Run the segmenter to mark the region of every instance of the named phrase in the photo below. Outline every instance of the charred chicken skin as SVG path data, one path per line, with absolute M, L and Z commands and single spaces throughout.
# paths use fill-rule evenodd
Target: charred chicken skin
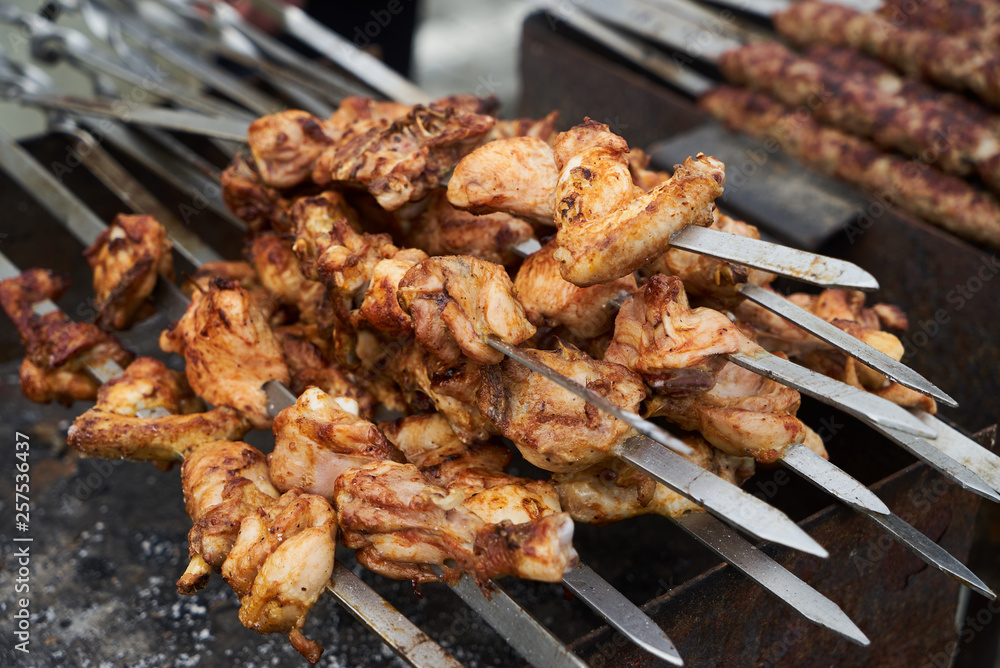
M 723 313 L 706 308 L 690 308 L 682 280 L 673 276 L 655 275 L 623 305 L 616 318 L 614 338 L 605 355 L 605 360 L 623 365 L 637 373 L 656 391 L 666 393 L 708 389 L 714 384 L 716 375 L 726 361 L 720 355 L 740 351 L 752 353 L 760 348 L 745 336 Z
M 559 247 L 554 256 L 560 263 L 560 271 L 565 279 L 577 285 L 586 286 L 619 278 L 647 264 L 668 249 L 671 233 L 689 224 L 707 226 L 713 222 L 714 200 L 721 195 L 725 178 L 723 164 L 713 158 L 700 155 L 677 166 L 671 179 L 647 192 L 635 186 L 629 168 L 628 145 L 605 125 L 589 120 L 558 136 L 554 152 L 559 175 L 556 191 L 555 217 Z
M 47 299 L 55 301 L 69 289 L 69 281 L 53 271 L 44 269 L 29 269 L 17 277 L 0 281 L 0 304 L 14 325 L 27 352 L 19 371 L 22 392 L 29 400 L 44 403 L 56 400 L 67 406 L 78 400 L 91 400 L 96 399 L 100 383 L 87 370 L 87 366 L 98 366 L 111 361 L 124 367 L 134 359 L 134 355 L 123 348 L 115 337 L 100 330 L 95 324 L 72 322 L 62 311 L 53 311 L 40 316 L 33 311 L 34 306 Z
M 610 456 L 612 448 L 629 435 L 631 427 L 513 360 L 505 359 L 499 365 L 483 368 L 483 381 L 478 394 L 479 409 L 504 436 L 512 440 L 527 460 L 542 469 L 557 472 L 578 470 Z M 636 411 L 647 393 L 639 376 L 619 364 L 595 360 L 571 346 L 562 344 L 554 351 L 525 350 L 525 353 L 628 410 Z
M 222 406 L 206 412 L 204 404 L 192 393 L 183 374 L 170 370 L 160 361 L 144 356 L 131 363 L 122 375 L 107 382 L 99 389 L 95 406 L 76 418 L 67 435 L 67 443 L 87 456 L 114 459 L 126 458 L 131 460 L 164 462 L 179 461 L 206 441 L 239 439 L 250 429 L 249 422 L 231 407 Z M 142 416 L 142 411 L 163 410 L 170 415 L 154 417 Z
M 153 216 L 119 214 L 83 253 L 92 270 L 98 311 L 95 323 L 103 329 L 124 329 L 153 312 L 153 305 L 147 300 L 154 288 L 158 277 L 173 281 L 172 245 L 162 225 Z
M 385 210 L 392 211 L 411 201 L 419 200 L 442 183 L 445 176 L 463 156 L 483 141 L 495 122 L 492 117 L 464 109 L 460 106 L 417 106 L 387 126 L 375 125 L 363 131 L 344 135 L 332 149 L 324 152 L 316 161 L 312 179 L 322 187 L 334 181 L 361 184 L 371 193 Z
M 237 154 L 222 173 L 220 179 L 223 200 L 228 210 L 248 225 L 250 234 L 255 234 L 265 229 L 282 226 L 278 221 L 282 221 L 290 203 L 280 191 L 265 184 L 254 162 L 243 154 Z
M 413 318 L 415 338 L 429 351 L 446 363 L 456 363 L 463 354 L 477 364 L 497 364 L 504 355 L 493 349 L 483 340 L 492 335 L 508 343 L 517 345 L 534 335 L 536 330 L 525 316 L 524 309 L 516 299 L 513 285 L 503 267 L 468 256 L 431 257 L 411 268 L 399 283 L 398 294 L 399 303 Z
M 270 428 L 271 421 L 267 409 L 267 398 L 262 386 L 268 380 L 277 380 L 287 385 L 290 381 L 290 374 L 282 354 L 280 343 L 248 292 L 237 284 L 223 279 L 214 279 L 205 294 L 197 293 L 184 316 L 173 328 L 160 334 L 160 348 L 166 352 L 173 352 L 184 356 L 188 381 L 198 395 L 213 405 L 233 407 L 248 419 L 256 429 Z

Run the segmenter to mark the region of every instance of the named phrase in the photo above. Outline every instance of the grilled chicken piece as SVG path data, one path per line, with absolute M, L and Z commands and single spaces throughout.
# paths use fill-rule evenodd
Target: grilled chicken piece
M 219 570 L 241 599 L 240 620 L 245 626 L 260 633 L 288 633 L 291 644 L 313 664 L 317 661 L 323 649 L 302 635 L 301 629 L 308 613 L 332 575 L 336 535 L 335 515 L 323 498 L 293 490 L 281 496 L 270 482 L 263 452 L 241 442 L 213 441 L 202 445 L 185 460 L 181 470 L 186 509 L 194 524 L 188 535 L 190 564 L 177 584 L 179 593 L 192 594 L 204 587 L 212 570 Z
M 359 128 L 366 129 L 374 125 L 381 125 L 386 126 L 402 118 L 411 111 L 412 106 L 392 101 L 381 101 L 366 97 L 354 96 L 347 96 L 327 121 L 327 131 L 338 140 L 347 132 L 356 132 Z
M 446 364 L 434 355 L 429 353 L 417 342 L 413 341 L 406 344 L 390 361 L 390 369 L 392 376 L 408 395 L 406 403 L 415 408 L 434 408 L 445 416 L 454 430 L 464 442 L 473 443 L 487 439 L 494 431 L 492 425 L 480 412 L 476 404 L 477 391 L 482 381 L 481 367 L 464 357 L 452 365 Z M 432 405 L 421 405 L 420 399 L 423 395 L 429 398 Z
M 264 233 L 254 239 L 247 250 L 247 255 L 263 288 L 274 301 L 297 309 L 298 321 L 306 324 L 320 323 L 327 327 L 331 322 L 330 304 L 327 300 L 326 290 L 323 284 L 317 281 L 307 279 L 300 270 L 298 260 L 292 249 L 291 243 L 273 233 Z
M 261 117 L 250 123 L 247 139 L 259 172 L 264 183 L 272 188 L 291 188 L 309 179 L 319 155 L 334 142 L 323 121 L 304 111 L 296 110 L 288 110 Z
M 692 512 L 704 512 L 703 508 L 651 479 L 646 475 L 618 459 L 614 458 L 575 472 L 553 474 L 552 480 L 556 487 L 563 507 L 577 522 L 602 525 L 645 514 L 657 514 L 669 517 L 677 517 Z M 695 451 L 685 457 L 710 472 L 738 486 L 754 473 L 753 459 L 728 455 L 711 447 L 700 435 L 686 432 L 679 438 Z
M 633 182 L 636 186 L 647 192 L 669 180 L 671 176 L 671 172 L 652 170 L 648 169 L 651 157 L 641 149 L 637 148 L 630 148 L 628 156 L 629 166 L 629 170 L 632 176 Z
M 294 489 L 283 494 L 278 500 L 250 512 L 242 521 L 236 541 L 222 567 L 222 575 L 240 598 L 239 619 L 244 625 L 260 634 L 288 633 L 290 644 L 312 664 L 317 663 L 324 649 L 319 644 L 306 638 L 302 632 L 307 615 L 329 583 L 334 570 L 337 529 L 335 513 L 326 499 Z
M 148 298 L 154 288 L 158 277 L 173 281 L 172 245 L 162 225 L 153 216 L 119 214 L 83 253 L 94 273 L 93 281 L 98 311 L 95 323 L 103 329 L 125 329 L 133 323 L 151 315 L 155 310 Z
M 342 397 L 333 397 L 316 387 L 310 387 L 300 396 L 294 405 L 283 410 L 274 420 L 275 450 L 268 458 L 271 478 L 277 488 L 283 491 L 296 488 L 332 499 L 335 481 L 348 468 L 384 460 L 405 461 L 403 456 L 373 424 L 357 416 L 357 403 Z
M 78 417 L 68 431 L 67 443 L 86 456 L 143 461 L 166 462 L 179 461 L 206 441 L 239 439 L 250 429 L 249 422 L 234 409 L 224 406 L 205 412 L 205 406 L 191 391 L 182 373 L 169 370 L 162 362 L 147 356 L 135 360 L 121 376 L 105 383 L 98 392 L 95 406 Z M 171 415 L 158 417 L 143 417 L 138 413 L 156 409 L 164 410 Z
M 519 137 L 527 137 L 536 138 L 551 144 L 556 136 L 555 126 L 558 120 L 559 112 L 554 110 L 541 119 L 523 118 L 508 120 L 497 120 L 492 130 L 487 137 L 487 141 Z
M 706 308 L 690 308 L 683 282 L 678 277 L 659 275 L 654 276 L 622 306 L 616 319 L 614 339 L 605 354 L 605 360 L 625 366 L 639 374 L 652 388 L 662 393 L 669 393 L 708 389 L 714 384 L 716 375 L 726 361 L 720 355 L 740 351 L 752 353 L 760 348 L 749 339 L 722 313 Z
M 360 225 L 357 214 L 348 204 L 343 195 L 334 191 L 327 191 L 317 195 L 298 198 L 291 205 L 288 214 L 291 229 L 295 238 L 293 249 L 299 260 L 300 269 L 306 277 L 315 280 L 320 279 L 318 261 L 331 246 L 342 245 L 341 239 L 349 234 L 347 230 L 360 234 Z
M 377 330 L 394 337 L 407 337 L 414 331 L 411 316 L 399 306 L 398 291 L 400 282 L 410 269 L 427 258 L 427 254 L 423 250 L 413 249 L 402 249 L 390 259 L 381 260 L 372 270 L 371 279 L 360 308 L 359 317 Z
M 335 356 L 332 341 L 325 337 L 315 325 L 295 324 L 276 328 L 274 331 L 279 340 L 284 358 L 291 374 L 290 390 L 297 396 L 313 385 L 334 396 L 350 398 L 357 402 L 360 415 L 369 418 L 373 415 L 377 402 L 376 398 L 367 388 L 367 379 L 342 368 Z
M 438 486 L 444 487 L 452 494 L 459 492 L 465 497 L 463 505 L 485 521 L 494 524 L 506 520 L 517 524 L 532 521 L 546 515 L 561 512 L 558 493 L 549 481 L 514 477 L 504 472 L 512 457 L 510 449 L 500 444 L 490 442 L 467 444 L 458 437 L 442 414 L 432 413 L 405 417 L 390 423 L 383 423 L 378 426 L 388 439 L 402 451 L 408 462 L 418 466 L 425 477 Z
M 415 465 L 383 461 L 346 470 L 336 481 L 335 506 L 344 544 L 356 550 L 358 561 L 370 569 L 389 577 L 423 582 L 439 580 L 431 565 L 441 568 L 447 580 L 456 580 L 463 572 L 473 574 L 484 587 L 489 579 L 503 575 L 553 582 L 560 582 L 566 569 L 575 563 L 576 555 L 572 546 L 573 522 L 565 512 L 544 515 L 530 522 L 519 524 L 506 520 L 496 524 L 486 522 L 462 504 L 464 494 L 452 492 L 429 481 Z
M 781 350 L 809 368 L 880 396 L 888 400 L 908 408 L 919 408 L 933 414 L 936 410 L 936 402 L 931 398 L 891 381 L 883 375 L 843 353 L 836 348 L 754 304 L 747 302 L 739 307 L 736 312 L 739 317 L 752 325 L 762 346 L 769 350 Z M 903 345 L 895 335 L 882 330 L 883 326 L 898 330 L 908 329 L 907 319 L 899 308 L 889 304 L 876 304 L 870 308 L 865 307 L 865 293 L 829 288 L 816 295 L 797 293 L 787 297 L 792 302 L 897 360 L 901 359 L 904 352 Z
M 243 518 L 255 510 L 272 502 L 279 494 L 270 481 L 264 454 L 252 446 L 239 442 L 221 440 L 203 443 L 189 454 L 181 466 L 181 476 L 186 512 L 194 523 L 188 534 L 190 564 L 177 583 L 180 594 L 191 595 L 205 586 L 212 570 L 220 570 L 236 541 Z
M 361 132 L 345 134 L 334 148 L 323 153 L 316 162 L 312 177 L 322 187 L 334 181 L 362 184 L 384 209 L 392 212 L 410 201 L 419 200 L 442 183 L 445 176 L 464 155 L 481 143 L 494 124 L 492 117 L 455 107 L 426 107 L 418 105 L 401 118 L 387 126 L 375 125 Z
M 647 192 L 636 186 L 629 171 L 628 146 L 622 138 L 610 132 L 609 126 L 589 120 L 558 136 L 555 148 L 555 160 L 560 173 L 556 191 L 555 217 L 559 248 L 555 254 L 563 277 L 574 284 L 586 286 L 613 280 L 637 270 L 669 248 L 670 233 L 690 224 L 706 226 L 713 222 L 714 200 L 721 195 L 725 179 L 723 163 L 701 154 L 677 166 L 671 179 Z
M 221 175 L 222 197 L 227 209 L 241 220 L 247 223 L 251 235 L 272 227 L 284 227 L 285 211 L 290 203 L 278 190 L 265 184 L 255 164 L 243 154 L 237 154 Z
M 630 274 L 612 281 L 588 287 L 579 287 L 562 278 L 554 254 L 558 247 L 555 241 L 550 241 L 538 251 L 526 258 L 515 277 L 514 286 L 519 301 L 523 306 L 527 317 L 535 327 L 564 327 L 578 337 L 585 339 L 596 337 L 610 330 L 613 326 L 618 305 L 638 289 L 634 276 Z
M 262 386 L 266 381 L 275 380 L 288 384 L 291 379 L 278 340 L 248 292 L 236 283 L 222 279 L 214 279 L 207 293 L 192 302 L 182 319 L 171 329 L 161 333 L 160 346 L 163 351 L 181 354 L 185 357 L 188 381 L 197 394 L 213 405 L 233 407 L 250 420 L 255 429 L 270 428 L 271 420 L 267 410 L 267 398 Z
M 194 301 L 199 299 L 208 292 L 213 281 L 217 278 L 237 283 L 248 292 L 258 309 L 273 326 L 281 324 L 287 320 L 287 315 L 276 300 L 264 289 L 254 267 L 243 261 L 215 261 L 203 263 L 195 272 L 194 276 L 182 286 L 182 290 Z
M 794 416 L 800 406 L 800 396 L 797 391 L 727 361 L 716 375 L 714 386 L 706 390 L 657 396 L 649 402 L 648 408 L 651 416 L 662 416 L 684 429 L 700 432 L 712 445 L 728 454 L 739 457 L 752 457 L 760 463 L 771 463 L 780 459 L 787 448 L 796 444 L 805 444 L 822 456 L 827 457 L 821 438 Z
M 438 188 L 427 197 L 425 209 L 412 221 L 407 234 L 409 243 L 431 255 L 470 255 L 488 262 L 506 265 L 513 264 L 518 258 L 512 247 L 533 237 L 533 228 L 526 221 L 501 212 L 477 215 L 456 208 L 449 203 L 444 188 Z
M 495 336 L 508 343 L 517 345 L 534 335 L 536 329 L 526 318 L 522 307 L 515 298 L 514 287 L 503 267 L 468 256 L 431 257 L 410 269 L 398 285 L 399 303 L 413 318 L 415 338 L 445 364 L 455 364 L 464 354 L 477 364 L 497 364 L 504 355 L 490 347 L 484 340 L 487 336 Z
M 705 305 L 718 309 L 731 309 L 742 302 L 743 298 L 738 289 L 740 285 L 749 284 L 764 287 L 774 281 L 775 275 L 757 269 L 746 267 L 693 252 L 672 248 L 642 269 L 641 273 L 645 275 L 660 274 L 673 275 L 682 279 L 687 294 Z M 760 233 L 756 227 L 717 212 L 711 229 L 753 239 L 760 239 Z
M 548 226 L 554 225 L 555 193 L 559 175 L 552 149 L 548 142 L 534 137 L 515 137 L 489 142 L 466 155 L 456 166 L 448 185 L 447 196 L 450 203 L 457 208 L 480 214 L 502 212 Z
M 482 369 L 483 381 L 478 394 L 479 409 L 504 436 L 512 440 L 527 460 L 542 469 L 559 472 L 579 470 L 609 457 L 611 449 L 630 434 L 631 427 L 513 360 L 505 359 L 501 364 Z M 646 395 L 645 387 L 638 376 L 620 365 L 593 359 L 570 345 L 561 344 L 555 351 L 524 350 L 524 353 L 629 410 L 636 411 Z
M 17 277 L 0 281 L 0 304 L 16 328 L 27 353 L 19 372 L 22 393 L 30 400 L 46 404 L 54 399 L 67 406 L 78 400 L 93 400 L 97 395 L 100 384 L 87 370 L 87 366 L 99 366 L 111 360 L 124 368 L 134 359 L 134 355 L 122 348 L 117 338 L 100 330 L 95 324 L 73 322 L 61 311 L 54 311 L 38 317 L 33 310 L 34 305 L 47 299 L 55 301 L 69 289 L 69 280 L 51 270 L 34 268 L 27 270 Z

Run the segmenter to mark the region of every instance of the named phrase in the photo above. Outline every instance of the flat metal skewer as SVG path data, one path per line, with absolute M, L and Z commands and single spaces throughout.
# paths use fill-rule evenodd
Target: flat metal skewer
M 830 630 L 858 645 L 866 646 L 871 643 L 864 634 L 835 603 L 808 585 L 736 534 L 728 527 L 707 513 L 692 512 L 672 519 L 679 526 L 734 567 L 793 608 L 812 622 Z
M 675 453 L 690 452 L 690 448 L 667 431 L 614 404 L 602 396 L 532 358 L 517 347 L 493 337 L 487 337 L 486 341 L 489 345 L 544 377 L 630 425 L 636 424 L 640 427 L 653 426 L 650 432 L 660 438 L 649 435 L 627 439 L 615 447 L 614 454 L 643 471 L 666 486 L 760 539 L 775 542 L 822 557 L 827 556 L 827 551 L 785 515 L 771 506 Z M 664 448 L 660 439 L 671 444 Z
M 273 0 L 250 0 L 253 6 L 265 12 L 282 26 L 284 31 L 307 44 L 367 84 L 392 99 L 405 104 L 427 104 L 431 98 L 422 90 L 372 55 L 357 48 L 348 40 L 321 24 L 297 7 L 282 4 Z
M 983 446 L 966 436 L 943 421 L 922 410 L 915 409 L 911 411 L 920 420 L 938 431 L 938 438 L 928 442 L 931 446 L 960 463 L 960 464 L 978 475 L 995 490 L 1000 491 L 1000 457 Z
M 770 290 L 754 285 L 744 284 L 738 289 L 742 295 L 752 301 L 800 326 L 807 325 L 804 329 L 816 337 L 833 345 L 848 355 L 877 370 L 899 384 L 930 396 L 946 405 L 957 407 L 957 402 L 952 398 L 909 367 L 868 345 L 844 331 Z

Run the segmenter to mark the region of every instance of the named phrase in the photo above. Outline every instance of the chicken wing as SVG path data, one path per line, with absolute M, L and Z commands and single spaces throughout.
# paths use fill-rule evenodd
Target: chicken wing
M 545 470 L 559 472 L 579 470 L 609 457 L 612 448 L 631 433 L 631 427 L 513 360 L 506 359 L 498 365 L 483 368 L 483 381 L 478 393 L 479 409 L 503 435 L 511 440 L 529 462 Z M 629 410 L 636 411 L 646 395 L 645 387 L 639 377 L 621 365 L 593 359 L 570 345 L 561 344 L 555 351 L 525 350 L 524 353 Z
M 533 237 L 534 231 L 526 221 L 501 212 L 477 215 L 456 208 L 449 203 L 444 189 L 438 187 L 426 199 L 426 207 L 411 223 L 407 235 L 409 243 L 431 255 L 470 255 L 489 262 L 506 265 L 513 264 L 518 258 L 512 247 Z
M 722 313 L 706 308 L 690 308 L 683 282 L 675 276 L 655 275 L 623 305 L 616 317 L 614 339 L 605 354 L 605 360 L 623 365 L 636 372 L 655 390 L 662 393 L 683 392 L 709 388 L 714 384 L 716 375 L 726 361 L 720 355 L 738 351 L 753 352 L 759 349 Z
M 288 633 L 290 644 L 312 664 L 317 663 L 324 649 L 319 644 L 306 638 L 302 632 L 307 615 L 330 582 L 335 563 L 337 527 L 334 511 L 324 498 L 295 489 L 287 492 L 278 499 L 247 514 L 242 521 L 237 539 L 221 569 L 222 575 L 240 598 L 239 620 L 248 628 L 260 634 Z
M 528 319 L 537 327 L 564 327 L 581 339 L 589 339 L 598 336 L 612 329 L 618 307 L 624 300 L 638 289 L 634 276 L 630 274 L 610 282 L 587 287 L 579 287 L 563 279 L 559 270 L 559 264 L 554 257 L 557 247 L 555 241 L 550 241 L 538 251 L 529 256 L 523 263 L 515 277 L 514 286 L 519 301 L 523 306 Z
M 283 491 L 296 488 L 332 499 L 335 481 L 346 469 L 382 460 L 405 461 L 403 456 L 373 424 L 357 416 L 357 405 L 340 397 L 332 397 L 316 387 L 306 389 L 293 406 L 283 410 L 274 420 L 275 449 L 268 459 L 271 477 L 276 487 Z
M 304 111 L 296 110 L 288 110 L 258 118 L 249 125 L 247 140 L 263 182 L 272 188 L 290 188 L 301 183 L 309 178 L 321 153 L 335 142 L 324 121 Z
M 112 361 L 124 367 L 134 359 L 134 355 L 123 348 L 116 337 L 100 330 L 95 324 L 72 322 L 62 311 L 53 311 L 39 317 L 32 308 L 46 299 L 56 300 L 68 290 L 70 281 L 49 269 L 28 269 L 19 276 L 0 282 L 0 304 L 16 328 L 27 353 L 19 372 L 22 393 L 30 400 L 46 404 L 54 399 L 67 406 L 78 400 L 93 400 L 97 395 L 100 384 L 86 368 Z
M 266 381 L 277 380 L 287 385 L 291 379 L 278 340 L 248 292 L 236 283 L 222 279 L 214 279 L 206 294 L 193 301 L 180 321 L 170 330 L 164 331 L 160 338 L 160 347 L 166 352 L 175 352 L 185 357 L 188 382 L 197 394 L 213 405 L 234 407 L 258 429 L 270 428 L 271 420 L 267 410 L 267 398 L 262 386 Z
M 192 393 L 182 373 L 169 370 L 162 362 L 146 356 L 135 360 L 121 376 L 105 383 L 98 392 L 95 406 L 85 412 L 74 421 L 67 434 L 67 443 L 86 456 L 143 461 L 166 462 L 179 461 L 207 441 L 239 439 L 250 429 L 249 422 L 233 408 L 222 406 L 206 412 L 204 404 Z M 159 408 L 171 414 L 160 417 L 141 417 L 138 413 Z
M 259 450 L 242 442 L 224 441 L 205 442 L 189 454 L 181 466 L 181 478 L 186 511 L 193 524 L 188 536 L 190 562 L 187 569 L 177 583 L 180 594 L 191 595 L 205 586 L 212 570 L 220 570 L 235 543 L 243 517 L 280 496 L 270 481 L 265 456 Z
M 547 141 L 534 137 L 513 137 L 489 142 L 471 152 L 459 161 L 448 184 L 447 195 L 449 202 L 457 208 L 480 214 L 502 212 L 547 226 L 554 225 L 555 195 L 559 173 L 551 147 Z
M 463 354 L 477 364 L 497 364 L 504 355 L 490 347 L 483 339 L 493 335 L 508 343 L 517 345 L 534 335 L 536 329 L 526 318 L 522 307 L 516 300 L 513 285 L 503 267 L 468 256 L 432 257 L 411 268 L 398 285 L 399 303 L 413 318 L 415 338 L 445 364 L 455 364 Z
M 103 329 L 124 329 L 153 313 L 154 307 L 148 299 L 154 288 L 158 277 L 173 281 L 172 245 L 163 226 L 153 216 L 119 214 L 83 253 L 93 272 L 93 281 L 98 311 L 95 323 Z
M 345 228 L 360 234 L 360 224 L 357 214 L 348 204 L 343 195 L 334 191 L 327 191 L 317 195 L 298 198 L 290 206 L 288 214 L 291 230 L 295 238 L 293 249 L 299 260 L 301 270 L 306 277 L 315 280 L 319 280 L 318 261 L 331 246 L 341 245 L 341 238 L 348 235 Z
M 635 186 L 629 168 L 627 144 L 605 125 L 589 120 L 558 136 L 554 152 L 559 175 L 556 191 L 555 217 L 559 248 L 555 253 L 564 279 L 581 286 L 609 281 L 635 271 L 666 251 L 673 232 L 689 224 L 707 226 L 713 222 L 714 200 L 721 195 L 725 179 L 723 163 L 700 154 L 677 166 L 671 179 L 647 192 Z

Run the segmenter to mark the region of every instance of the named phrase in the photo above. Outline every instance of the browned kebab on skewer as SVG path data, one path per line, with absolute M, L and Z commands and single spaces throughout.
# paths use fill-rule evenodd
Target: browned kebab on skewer
M 717 86 L 700 97 L 698 105 L 728 127 L 761 138 L 772 138 L 786 151 L 819 170 L 855 184 L 885 201 L 914 213 L 960 236 L 996 247 L 1000 246 L 1000 201 L 959 178 L 945 174 L 930 165 L 883 152 L 869 141 L 820 124 L 810 116 L 797 113 L 766 94 L 725 86 Z
M 893 21 L 875 14 L 864 13 L 842 5 L 806 0 L 793 3 L 786 9 L 773 15 L 774 24 L 779 33 L 795 45 L 802 46 L 821 44 L 849 46 L 885 61 L 901 71 L 918 75 L 947 87 L 970 91 L 993 106 L 1000 106 L 1000 54 L 995 47 L 999 32 L 996 24 L 987 25 L 978 30 L 958 35 L 950 35 L 934 30 L 911 27 L 906 23 L 898 25 Z
M 828 47 L 815 47 L 801 57 L 778 43 L 763 41 L 724 53 L 719 60 L 719 68 L 730 83 L 766 92 L 793 109 L 804 105 L 820 121 L 852 134 L 871 139 L 882 148 L 899 150 L 905 154 L 936 165 L 946 172 L 963 176 L 976 172 L 994 192 L 1000 192 L 1000 118 L 958 94 L 938 91 L 922 81 L 899 77 L 875 61 L 863 62 L 865 57 L 847 49 Z
M 317 255 L 311 268 L 333 297 L 334 321 L 368 330 L 356 332 L 353 353 L 366 346 L 358 345 L 365 336 L 379 338 L 373 330 L 406 334 L 409 326 L 441 366 L 440 370 L 452 375 L 448 367 L 465 358 L 488 364 L 501 359 L 494 350 L 480 345 L 482 337 L 507 331 L 511 340 L 534 334 L 534 329 L 515 306 L 509 281 L 498 266 L 471 257 L 422 259 L 421 255 L 399 256 L 408 250 L 392 246 L 390 240 L 356 231 L 346 221 L 336 239 L 326 238 L 316 244 L 315 228 L 299 236 L 292 247 L 273 234 L 259 234 L 249 252 L 261 287 L 273 304 L 290 307 L 301 321 L 295 335 L 302 342 L 310 328 L 319 339 L 317 317 L 324 310 L 308 266 L 293 270 L 288 251 L 297 252 L 301 236 L 306 237 L 305 251 Z M 189 312 L 191 319 L 187 331 L 179 324 L 172 337 L 178 350 L 190 351 L 192 340 L 188 334 L 195 325 L 215 331 L 220 342 L 238 333 L 226 316 L 218 318 L 205 308 L 199 320 L 198 311 L 205 303 L 217 304 L 219 313 L 229 308 L 242 315 L 246 331 L 243 340 L 263 340 L 269 318 L 263 305 L 230 279 L 216 279 L 201 287 Z M 610 191 L 607 202 L 582 202 L 592 208 L 574 212 L 571 205 L 566 208 L 567 219 L 561 228 L 585 238 L 578 223 L 601 221 L 618 207 L 632 208 L 637 199 L 644 207 L 678 182 L 653 187 L 653 197 L 647 197 L 646 189 L 633 186 L 634 165 L 614 166 L 628 181 L 628 187 Z M 263 366 L 265 373 L 256 375 L 253 367 L 247 377 L 232 373 L 232 361 L 223 366 L 222 377 L 233 376 L 248 389 L 281 366 L 276 363 L 275 346 L 268 342 Z M 259 419 L 259 396 L 237 401 L 244 411 Z M 583 146 L 574 153 L 584 153 L 593 148 L 594 161 L 586 165 L 600 165 L 608 146 Z M 403 475 L 388 460 L 375 466 L 381 476 Z M 211 346 L 194 347 L 195 358 L 221 358 Z M 592 279 L 594 267 L 584 265 L 582 282 Z M 493 566 L 515 567 L 510 557 L 505 557 Z M 598 363 L 583 356 L 571 359 L 585 365 Z M 642 500 L 648 497 L 649 478 L 642 485 Z M 420 484 L 420 476 L 402 476 L 414 485 Z M 279 214 L 275 219 L 287 224 L 289 217 Z M 279 308 L 269 312 L 280 321 Z M 706 223 L 720 222 L 710 214 Z M 313 341 L 309 342 L 317 352 L 322 348 Z M 373 297 L 368 313 L 363 306 Z M 237 293 L 220 298 L 219 292 Z M 583 411 L 586 422 L 594 420 Z M 393 317 L 379 321 L 386 313 Z M 592 178 L 583 174 L 584 183 Z M 623 482 L 632 474 L 623 474 Z M 570 139 L 580 142 L 580 135 Z M 576 404 L 585 405 L 573 396 Z

